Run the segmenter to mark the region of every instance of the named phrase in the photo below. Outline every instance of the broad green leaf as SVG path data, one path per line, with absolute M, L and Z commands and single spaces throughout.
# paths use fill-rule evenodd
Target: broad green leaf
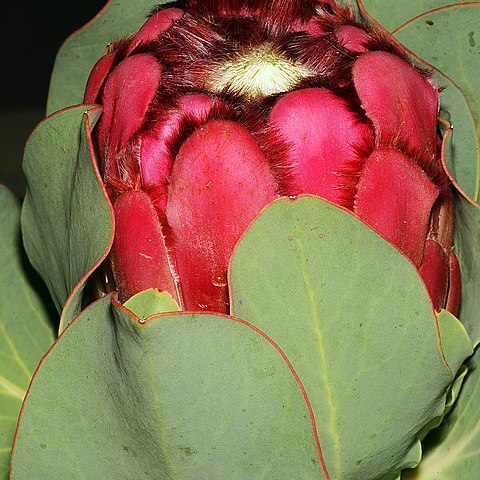
M 447 352 L 441 349 L 439 328 L 427 293 L 416 270 L 398 251 L 349 213 L 315 197 L 305 196 L 295 200 L 281 199 L 269 206 L 252 225 L 238 245 L 231 266 L 231 287 L 233 294 L 233 314 L 249 321 L 275 340 L 288 357 L 299 375 L 311 400 L 327 467 L 332 479 L 352 478 L 387 480 L 398 478 L 401 469 L 416 465 L 422 455 L 417 434 L 444 411 L 447 391 L 471 346 L 470 341 L 459 323 L 448 331 L 456 333 L 456 338 L 450 340 Z
M 478 142 L 476 134 L 476 128 L 470 107 L 465 98 L 457 87 L 451 80 L 439 73 L 435 74 L 439 79 L 439 83 L 446 87 L 441 96 L 441 103 L 442 109 L 448 112 L 450 118 L 454 123 L 454 134 L 452 139 L 453 149 L 450 165 L 450 170 L 464 190 L 472 198 L 478 197 L 478 175 L 479 169 L 478 165 L 479 157 Z
M 62 329 L 80 310 L 82 293 L 87 274 L 104 258 L 110 246 L 112 231 L 112 220 L 111 209 L 104 192 L 99 185 L 98 174 L 88 141 L 90 128 L 98 116 L 98 109 L 89 109 L 85 105 L 61 111 L 47 118 L 34 130 L 26 146 L 24 160 L 24 170 L 27 182 L 27 190 L 23 206 L 22 225 L 25 247 L 31 263 L 43 278 L 59 311 L 63 308 L 68 297 L 61 321 Z M 70 295 L 78 283 L 78 288 Z
M 464 3 L 475 3 L 474 0 L 461 0 L 457 1 L 447 0 L 422 0 L 399 2 L 392 2 L 392 0 L 358 0 L 358 2 L 364 10 L 378 22 L 387 30 L 391 32 L 408 21 L 428 11 L 449 5 Z
M 273 342 L 244 322 L 229 317 L 206 314 L 178 314 L 160 316 L 142 324 L 135 321 L 122 306 L 110 306 L 110 297 L 105 297 L 83 312 L 62 334 L 54 347 L 44 359 L 34 378 L 21 415 L 12 462 L 12 480 L 57 479 L 147 480 L 160 479 L 208 480 L 215 479 L 323 479 L 323 475 L 307 400 L 293 371 Z
M 454 156 L 454 171 L 457 181 L 471 198 L 478 200 L 480 184 L 480 77 L 478 73 L 480 69 L 480 2 L 469 4 L 455 5 L 427 13 L 406 24 L 395 31 L 395 37 L 422 59 L 440 71 L 449 80 L 446 85 L 441 77 L 439 82 L 446 86 L 446 91 L 442 96 L 442 107 L 450 112 L 455 131 L 453 142 Z M 464 111 L 462 95 L 470 110 Z
M 41 295 L 44 291 L 39 289 L 36 283 L 37 277 L 27 263 L 20 238 L 20 201 L 5 187 L 0 185 L 0 297 L 1 301 L 0 316 L 0 480 L 6 480 L 9 475 L 9 461 L 12 442 L 22 401 L 33 373 L 40 359 L 54 341 L 53 328 L 49 321 L 49 305 Z
M 455 221 L 456 225 L 454 242 L 456 254 L 459 260 L 461 271 L 461 279 L 462 285 L 459 317 L 475 343 L 480 342 L 480 206 L 473 203 L 462 195 L 458 193 L 455 197 Z
M 446 310 L 442 310 L 436 314 L 439 326 L 440 338 L 444 355 L 447 360 L 447 364 L 451 362 L 450 358 L 467 358 L 471 356 L 473 352 L 473 346 L 471 340 L 461 322 L 452 314 Z M 468 369 L 464 363 L 456 365 L 459 366 L 455 379 L 451 385 L 446 399 L 445 408 L 441 415 L 434 419 L 423 428 L 419 435 L 419 439 L 422 440 L 434 429 L 439 426 L 454 404 L 457 398 Z
M 129 298 L 123 305 L 127 308 L 139 318 L 144 320 L 153 315 L 160 313 L 172 312 L 179 311 L 180 309 L 177 303 L 168 292 L 161 292 L 157 289 L 153 288 L 138 293 Z
M 451 177 L 456 187 L 455 196 L 455 219 L 454 242 L 455 252 L 459 261 L 461 270 L 461 299 L 459 316 L 475 345 L 480 341 L 480 205 L 472 201 L 461 189 L 455 179 Z M 446 169 L 450 174 L 453 169 L 455 157 L 452 147 L 452 140 L 456 134 L 456 129 L 445 129 L 442 150 Z
M 50 85 L 48 97 L 47 113 L 49 114 L 71 105 L 82 103 L 84 90 L 90 71 L 96 62 L 103 54 L 108 44 L 134 34 L 146 20 L 149 13 L 156 5 L 167 3 L 167 0 L 114 0 L 109 0 L 101 11 L 92 21 L 69 37 L 64 43 L 58 53 L 55 62 Z
M 438 429 L 433 432 L 427 443 L 423 460 L 415 470 L 405 471 L 402 477 L 406 480 L 472 480 L 478 477 L 480 470 L 480 349 L 475 354 L 468 363 L 469 369 L 462 386 L 461 392 L 451 411 Z

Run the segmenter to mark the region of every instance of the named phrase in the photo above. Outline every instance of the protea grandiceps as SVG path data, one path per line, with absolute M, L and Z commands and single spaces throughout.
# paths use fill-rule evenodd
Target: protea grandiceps
M 452 250 L 453 206 L 451 187 L 440 162 L 437 123 L 440 90 L 426 71 L 414 65 L 398 45 L 371 27 L 357 23 L 351 12 L 330 1 L 300 0 L 212 0 L 206 1 L 186 0 L 157 8 L 135 36 L 112 44 L 93 69 L 87 85 L 85 103 L 100 103 L 104 109 L 94 134 L 106 187 L 114 205 L 116 229 L 110 258 L 114 277 L 122 301 L 151 286 L 170 292 L 185 310 L 228 311 L 227 266 L 236 242 L 261 209 L 279 196 L 316 195 L 353 212 L 403 253 L 416 266 L 429 291 L 435 308 L 444 307 L 456 313 L 459 299 L 459 269 Z

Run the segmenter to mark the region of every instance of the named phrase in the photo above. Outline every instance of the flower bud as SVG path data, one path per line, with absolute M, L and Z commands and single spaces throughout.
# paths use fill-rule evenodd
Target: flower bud
M 454 313 L 458 310 L 460 281 L 458 263 L 452 250 L 453 196 L 439 156 L 437 122 L 439 90 L 428 73 L 414 65 L 398 45 L 372 27 L 357 22 L 350 11 L 330 1 L 309 0 L 263 1 L 213 0 L 205 3 L 191 0 L 181 9 L 166 5 L 155 11 L 135 36 L 116 43 L 92 70 L 84 100 L 101 104 L 104 111 L 94 133 L 103 178 L 114 207 L 116 227 L 110 262 L 122 302 L 143 289 L 154 287 L 170 292 L 185 310 L 229 311 L 227 268 L 236 243 L 260 211 L 277 197 L 313 194 L 350 211 L 396 247 L 419 271 L 436 309 L 447 307 Z

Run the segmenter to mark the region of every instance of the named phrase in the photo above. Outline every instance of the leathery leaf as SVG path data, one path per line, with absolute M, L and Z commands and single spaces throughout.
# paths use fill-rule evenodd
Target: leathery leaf
M 45 291 L 41 288 L 40 283 L 26 260 L 21 241 L 20 230 L 20 201 L 5 187 L 0 184 L 0 297 L 1 301 L 0 322 L 0 480 L 6 480 L 9 475 L 9 464 L 10 452 L 18 416 L 26 390 L 37 364 L 54 340 L 53 327 L 49 320 L 51 306 L 44 297 Z
M 469 338 L 455 316 L 448 319 L 457 326 L 448 330 L 458 338 L 450 339 L 446 351 L 442 349 L 440 328 L 446 323 L 438 324 L 425 288 L 413 266 L 394 248 L 351 214 L 316 197 L 304 196 L 295 200 L 281 199 L 266 209 L 253 224 L 237 247 L 231 266 L 232 313 L 252 323 L 273 338 L 288 357 L 304 383 L 307 394 L 311 400 L 327 468 L 331 478 L 397 479 L 400 470 L 417 464 L 422 454 L 418 438 L 422 429 L 443 413 L 448 390 L 471 347 Z
M 80 310 L 82 293 L 89 273 L 101 262 L 110 248 L 113 224 L 111 208 L 101 184 L 93 155 L 89 132 L 99 115 L 99 109 L 86 106 L 77 106 L 57 112 L 38 125 L 30 137 L 26 146 L 23 166 L 27 182 L 27 190 L 22 209 L 22 229 L 25 246 L 30 262 L 43 278 L 58 310 L 63 312 L 61 320 L 61 329 L 72 320 Z
M 114 302 L 112 306 L 108 295 L 91 306 L 66 328 L 37 370 L 21 414 L 12 461 L 12 480 L 42 478 L 55 480 L 92 478 L 113 479 L 240 479 L 324 478 L 320 447 L 317 443 L 309 400 L 292 366 L 273 341 L 244 321 L 225 316 L 181 313 L 160 315 L 142 323 L 127 310 Z

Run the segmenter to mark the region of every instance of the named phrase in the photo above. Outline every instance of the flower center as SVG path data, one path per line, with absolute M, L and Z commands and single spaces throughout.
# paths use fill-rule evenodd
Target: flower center
M 252 49 L 223 64 L 212 76 L 207 82 L 207 89 L 215 93 L 224 92 L 238 94 L 251 99 L 260 99 L 275 94 L 290 91 L 301 81 L 315 75 L 312 71 L 300 63 L 290 60 L 276 51 L 269 45 L 263 45 Z

